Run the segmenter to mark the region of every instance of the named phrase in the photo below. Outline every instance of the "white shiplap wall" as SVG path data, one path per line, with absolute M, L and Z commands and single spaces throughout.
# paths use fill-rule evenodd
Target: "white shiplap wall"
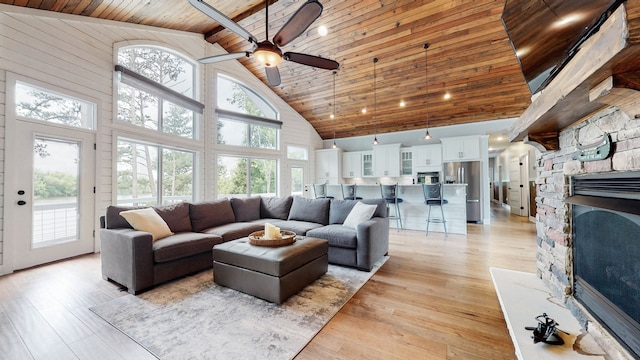
M 121 134 L 136 137 L 136 130 L 113 121 L 114 108 L 114 59 L 118 46 L 129 44 L 141 44 L 160 45 L 179 52 L 193 59 L 222 52 L 221 48 L 203 41 L 203 35 L 70 15 L 53 13 L 14 6 L 0 4 L 0 150 L 4 155 L 5 123 L 12 120 L 5 118 L 6 79 L 8 74 L 79 94 L 98 103 L 98 115 L 96 167 L 96 218 L 104 213 L 104 209 L 115 201 L 112 178 L 114 165 L 113 150 L 115 136 Z M 314 149 L 322 148 L 322 141 L 310 124 L 239 63 L 234 61 L 216 65 L 200 66 L 200 100 L 206 104 L 204 119 L 204 140 L 194 146 L 203 151 L 199 170 L 202 181 L 199 199 L 211 199 L 215 197 L 215 160 L 218 153 L 239 154 L 238 149 L 214 145 L 215 136 L 213 123 L 215 99 L 215 77 L 218 72 L 225 73 L 256 89 L 270 100 L 280 112 L 283 123 L 282 136 L 282 149 L 276 152 L 252 151 L 252 155 L 277 156 L 281 159 L 281 184 L 290 184 L 286 157 L 286 144 L 308 145 L 311 156 Z M 11 272 L 11 242 L 17 240 L 3 238 L 3 209 L 0 209 L 0 274 Z M 4 156 L 0 156 L 0 206 L 4 207 L 4 179 Z M 310 160 L 307 183 L 313 177 L 313 155 Z M 286 195 L 290 189 L 284 185 L 279 194 Z M 99 240 L 95 248 L 99 251 Z M 99 227 L 97 218 L 94 226 Z

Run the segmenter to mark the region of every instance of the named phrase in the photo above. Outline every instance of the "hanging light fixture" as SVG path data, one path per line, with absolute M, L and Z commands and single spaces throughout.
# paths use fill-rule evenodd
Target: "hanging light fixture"
M 429 132 L 429 122 L 428 115 L 429 117 L 428 106 L 428 71 L 427 54 L 427 50 L 429 46 L 428 42 L 422 46 L 425 50 L 425 94 L 426 92 L 425 99 L 426 123 L 426 132 L 424 137 L 425 141 L 431 139 L 431 136 Z
M 333 120 L 333 141 L 332 148 L 336 149 L 337 148 L 336 137 L 335 122 L 336 114 L 336 83 L 337 71 L 334 70 L 333 73 L 334 76 L 333 81 L 333 111 L 331 115 L 331 119 Z
M 374 57 L 373 60 L 374 74 L 373 78 L 374 100 L 374 111 L 373 115 L 374 125 L 374 129 L 376 129 L 374 136 L 373 145 L 375 145 L 379 144 L 379 142 L 377 138 L 377 125 L 376 120 L 377 108 L 376 87 L 376 64 L 378 61 L 378 59 Z

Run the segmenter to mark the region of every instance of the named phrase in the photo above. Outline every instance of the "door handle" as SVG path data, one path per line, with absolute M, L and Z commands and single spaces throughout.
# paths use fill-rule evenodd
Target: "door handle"
M 22 206 L 26 204 L 26 201 L 20 200 L 16 203 L 20 206 Z

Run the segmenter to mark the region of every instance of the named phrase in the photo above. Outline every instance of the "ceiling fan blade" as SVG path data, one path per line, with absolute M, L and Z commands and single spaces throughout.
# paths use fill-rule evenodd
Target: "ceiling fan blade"
M 275 65 L 274 67 L 265 67 L 265 70 L 269 84 L 273 86 L 279 86 L 281 83 L 281 79 L 280 74 L 278 69 Z
M 245 29 L 229 18 L 202 0 L 188 0 L 191 5 L 200 11 L 214 20 L 222 26 L 227 29 L 231 31 L 252 43 L 257 44 L 257 39 L 250 33 Z
M 276 45 L 281 47 L 284 46 L 296 38 L 306 30 L 322 13 L 323 7 L 317 0 L 308 0 L 298 9 L 278 32 L 273 39 L 273 41 Z
M 238 59 L 244 57 L 250 57 L 251 53 L 249 52 L 238 52 L 234 53 L 231 53 L 211 56 L 199 59 L 198 60 L 199 63 L 206 64 L 215 63 L 230 60 Z
M 301 64 L 323 69 L 331 70 L 335 70 L 339 68 L 340 64 L 336 61 L 316 56 L 306 54 L 291 52 L 286 52 L 283 56 L 284 60 L 292 61 Z

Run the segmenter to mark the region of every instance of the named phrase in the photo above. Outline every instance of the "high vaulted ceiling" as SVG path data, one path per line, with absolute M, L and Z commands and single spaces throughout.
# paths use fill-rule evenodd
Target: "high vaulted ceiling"
M 272 89 L 313 125 L 323 139 L 338 138 L 425 128 L 427 116 L 430 127 L 518 117 L 530 104 L 530 94 L 501 21 L 505 0 L 320 0 L 324 8 L 321 17 L 300 37 L 284 47 L 283 51 L 301 52 L 337 60 L 341 65 L 336 76 L 336 120 L 330 118 L 333 111 L 333 76 L 331 71 L 317 69 L 291 62 L 284 62 L 279 67 L 283 84 Z M 151 0 L 0 0 L 0 3 L 200 33 L 210 42 L 219 44 L 229 52 L 251 51 L 251 44 L 225 29 L 194 8 L 185 0 L 160 1 Z M 260 41 L 265 40 L 265 19 L 264 0 L 205 0 L 249 31 Z M 269 33 L 272 37 L 303 2 L 299 0 L 269 0 Z M 264 68 L 251 58 L 238 60 L 266 84 Z M 330 33 L 322 38 L 316 30 L 324 24 Z M 374 85 L 373 57 L 378 58 Z M 430 43 L 426 61 L 424 43 Z M 450 99 L 443 98 L 447 92 L 451 95 Z

